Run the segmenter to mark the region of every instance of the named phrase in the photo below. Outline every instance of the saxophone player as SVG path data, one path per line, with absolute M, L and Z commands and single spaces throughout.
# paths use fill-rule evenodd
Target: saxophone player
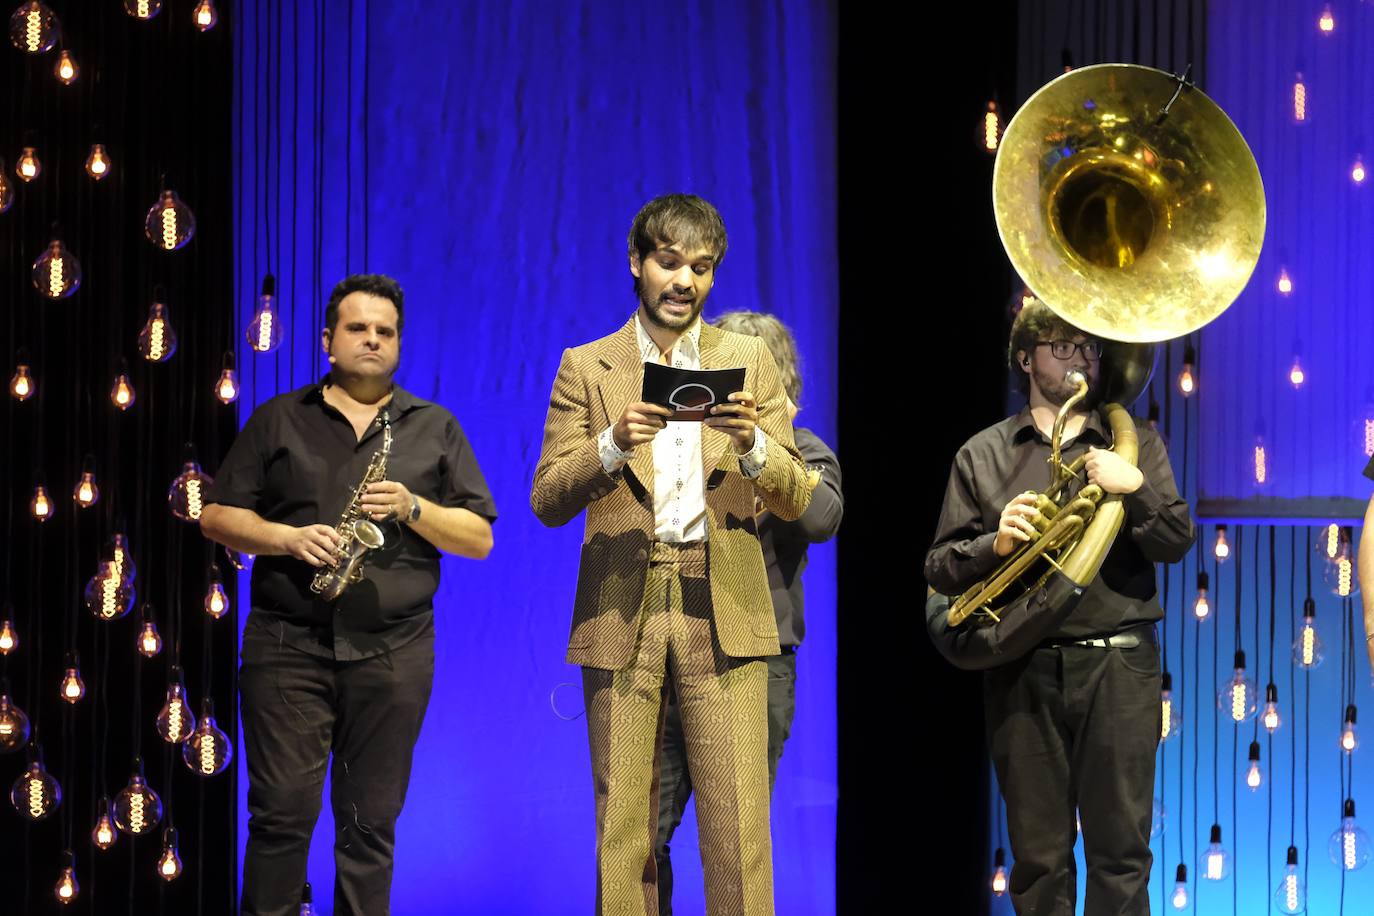
M 277 396 L 256 408 L 223 461 L 200 523 L 205 535 L 235 550 L 255 554 L 250 615 L 244 627 L 240 683 L 250 818 L 243 877 L 242 913 L 260 916 L 298 913 L 310 839 L 320 808 L 324 774 L 333 754 L 331 798 L 335 816 L 336 914 L 388 913 L 396 822 L 405 798 L 413 752 L 430 695 L 434 661 L 433 596 L 438 586 L 440 552 L 481 560 L 491 550 L 495 505 L 461 426 L 444 407 L 422 400 L 395 384 L 404 318 L 402 289 L 386 275 L 354 275 L 338 283 L 328 301 L 321 341 L 331 367 L 323 381 Z M 318 570 L 338 564 L 341 537 L 332 525 L 342 517 L 370 520 L 381 528 L 388 543 L 368 555 L 364 575 L 331 602 L 310 589 Z M 379 457 L 387 478 L 359 485 L 376 468 Z
M 1161 667 L 1153 625 L 1164 615 L 1156 596 L 1155 563 L 1180 561 L 1195 538 L 1187 503 L 1179 496 L 1164 444 L 1147 423 L 1136 421 L 1140 457 L 1135 467 L 1110 450 L 1109 432 L 1091 403 L 1104 355 L 1103 344 L 1062 319 L 1042 303 L 1032 300 L 1016 315 L 1008 349 L 1009 366 L 1029 404 L 1022 411 L 976 434 L 956 454 L 935 539 L 925 559 L 926 578 L 938 592 L 955 596 L 994 571 L 1021 543 L 1031 540 L 1038 511 L 1027 490 L 1043 491 L 1049 481 L 1050 434 L 1057 414 L 1077 388 L 1066 380 L 1075 369 L 1089 381 L 1089 398 L 1070 411 L 1063 434 L 1065 464 L 1087 452 L 1084 477 L 1110 494 L 1120 494 L 1127 511 L 1124 526 L 1073 613 L 1036 648 L 984 674 L 984 710 L 989 749 L 1005 801 L 1014 863 L 1009 889 L 1016 912 L 1041 916 L 1072 916 L 1075 910 L 1075 808 L 1081 817 L 1087 869 L 1085 912 L 1148 916 L 1149 843 L 1156 748 L 1161 732 Z

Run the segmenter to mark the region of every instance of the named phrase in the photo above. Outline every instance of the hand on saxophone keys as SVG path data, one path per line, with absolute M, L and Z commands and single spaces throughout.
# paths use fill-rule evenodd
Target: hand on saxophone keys
M 409 517 L 414 497 L 403 484 L 395 481 L 385 480 L 368 484 L 360 502 L 361 509 L 374 521 L 393 520 L 403 520 Z
M 338 562 L 338 549 L 341 539 L 336 529 L 324 524 L 313 524 L 299 527 L 286 527 L 281 540 L 279 553 L 290 556 L 303 561 L 314 567 L 336 566 Z

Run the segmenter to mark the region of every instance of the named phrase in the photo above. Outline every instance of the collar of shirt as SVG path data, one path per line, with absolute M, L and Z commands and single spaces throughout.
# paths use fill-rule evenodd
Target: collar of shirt
M 427 406 L 428 402 L 421 401 L 399 385 L 393 382 L 391 395 L 391 399 L 386 405 L 391 411 L 391 415 L 395 417 L 406 413 L 411 410 Z M 312 386 L 306 386 L 301 389 L 301 401 L 305 403 L 317 402 L 325 404 L 324 391 L 325 387 L 332 384 L 331 376 L 327 373 L 318 383 Z
M 690 364 L 700 360 L 700 338 L 702 323 L 699 316 L 686 331 L 679 336 L 671 353 L 679 353 Z M 657 345 L 644 327 L 637 311 L 635 317 L 636 336 L 642 360 L 650 362 L 661 362 L 661 353 Z
M 1079 434 L 1068 442 L 1082 441 L 1094 444 L 1093 439 L 1099 446 L 1109 446 L 1110 440 L 1103 426 L 1099 411 L 1093 410 L 1088 413 L 1083 427 Z M 1013 440 L 1019 442 L 1032 437 L 1048 443 L 1049 439 L 1039 429 L 1034 423 L 1029 404 L 1016 417 Z

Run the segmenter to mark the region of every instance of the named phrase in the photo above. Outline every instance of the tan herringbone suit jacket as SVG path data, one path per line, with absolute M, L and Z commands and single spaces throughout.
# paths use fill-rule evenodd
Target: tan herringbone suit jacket
M 653 447 L 642 444 L 617 476 L 605 474 L 595 439 L 641 396 L 643 368 L 633 319 L 608 337 L 565 351 L 552 392 L 540 458 L 532 484 L 531 507 L 544 525 L 562 526 L 586 508 L 586 523 L 567 659 L 575 664 L 617 671 L 631 662 L 655 525 Z M 759 399 L 759 425 L 768 437 L 768 456 L 760 477 L 752 481 L 743 476 L 727 435 L 703 425 L 701 438 L 707 514 L 707 559 L 716 632 L 723 651 L 735 658 L 778 654 L 777 629 L 755 522 L 754 499 L 756 491 L 772 513 L 787 521 L 799 517 L 811 499 L 804 465 L 796 450 L 784 393 L 774 361 L 761 340 L 708 326 L 702 326 L 699 343 L 702 368 L 746 368 L 745 387 Z

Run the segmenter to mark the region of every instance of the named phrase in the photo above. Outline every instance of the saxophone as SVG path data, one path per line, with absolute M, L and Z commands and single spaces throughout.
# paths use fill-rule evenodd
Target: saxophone
M 372 456 L 366 471 L 344 511 L 335 529 L 342 539 L 336 551 L 339 562 L 334 567 L 325 566 L 317 571 L 311 584 L 311 590 L 332 603 L 352 584 L 363 578 L 363 567 L 368 551 L 381 548 L 385 539 L 380 527 L 368 518 L 361 507 L 361 500 L 368 486 L 385 479 L 388 459 L 392 444 L 392 432 L 387 410 L 383 409 L 376 420 L 383 427 L 383 445 Z

